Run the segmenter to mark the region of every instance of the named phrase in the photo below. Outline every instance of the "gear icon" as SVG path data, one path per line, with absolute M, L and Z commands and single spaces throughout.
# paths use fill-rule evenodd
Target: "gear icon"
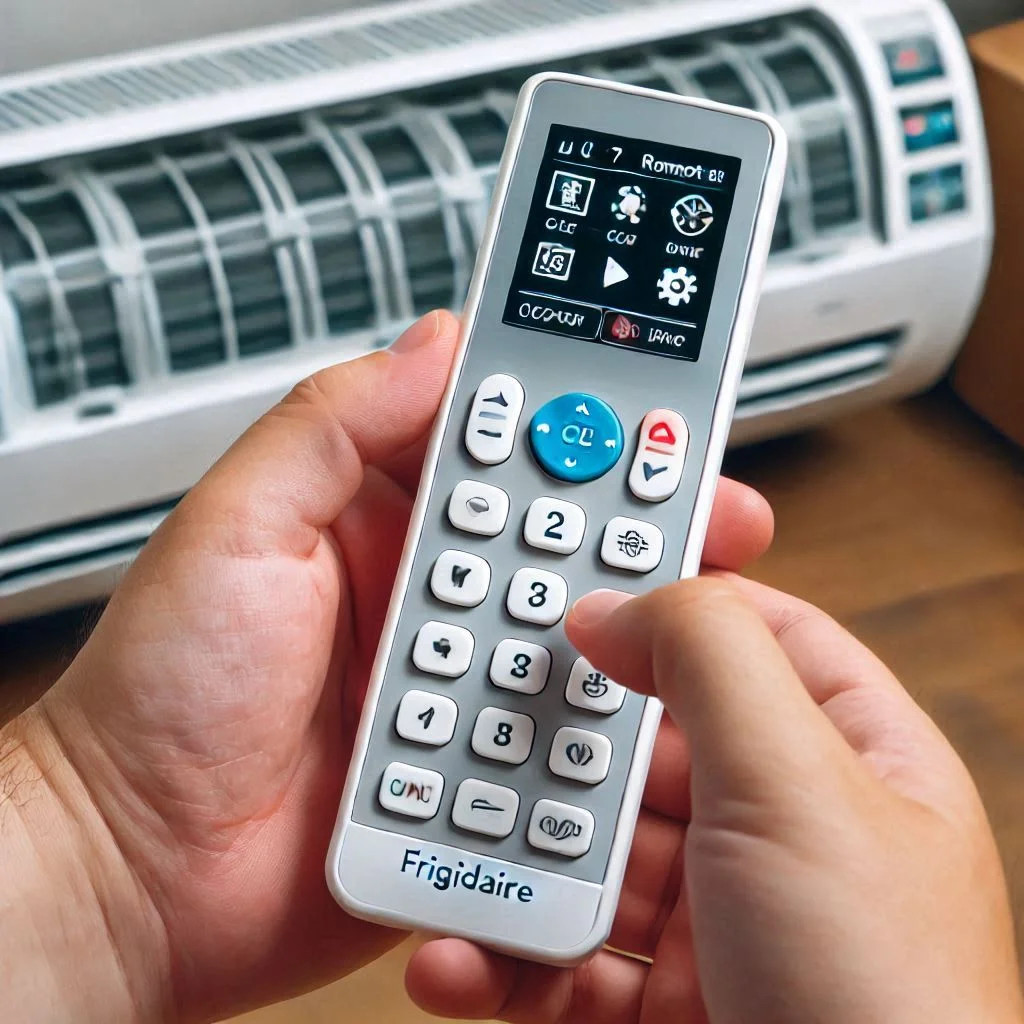
M 697 276 L 689 273 L 686 267 L 681 267 L 675 270 L 669 268 L 664 271 L 659 283 L 659 297 L 674 307 L 678 307 L 683 302 L 689 303 L 697 290 Z

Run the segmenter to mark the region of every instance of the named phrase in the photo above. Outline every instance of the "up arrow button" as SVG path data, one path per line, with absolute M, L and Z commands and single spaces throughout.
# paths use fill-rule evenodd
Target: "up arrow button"
M 665 502 L 676 493 L 680 486 L 689 444 L 689 430 L 683 417 L 675 411 L 661 409 L 650 412 L 643 422 L 636 454 L 629 478 L 630 489 L 637 498 L 652 503 Z

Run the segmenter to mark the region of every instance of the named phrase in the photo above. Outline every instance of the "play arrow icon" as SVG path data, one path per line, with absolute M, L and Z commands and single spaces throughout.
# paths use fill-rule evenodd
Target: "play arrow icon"
M 607 260 L 604 278 L 604 287 L 607 288 L 623 282 L 629 279 L 630 275 L 614 258 L 609 257 Z

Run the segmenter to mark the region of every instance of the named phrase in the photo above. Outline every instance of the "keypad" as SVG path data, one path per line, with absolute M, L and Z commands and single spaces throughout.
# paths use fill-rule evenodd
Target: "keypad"
M 453 547 L 438 553 L 429 572 L 429 590 L 438 604 L 437 616 L 419 626 L 410 657 L 423 682 L 402 695 L 394 721 L 394 732 L 411 753 L 468 741 L 480 773 L 498 772 L 505 785 L 475 777 L 444 778 L 443 774 L 399 760 L 389 764 L 380 782 L 378 801 L 387 812 L 425 821 L 437 816 L 447 784 L 456 790 L 445 810 L 454 829 L 498 842 L 520 830 L 532 850 L 571 860 L 590 852 L 599 823 L 591 810 L 544 793 L 524 792 L 518 769 L 532 758 L 546 763 L 545 774 L 554 791 L 587 793 L 610 777 L 613 755 L 611 719 L 625 708 L 628 691 L 580 656 L 569 669 L 551 653 L 563 642 L 560 635 L 547 642 L 537 631 L 557 628 L 567 612 L 574 560 L 586 557 L 615 571 L 645 574 L 654 571 L 666 556 L 663 530 L 645 516 L 612 516 L 613 509 L 588 505 L 585 484 L 615 470 L 627 441 L 616 411 L 596 396 L 575 392 L 543 405 L 519 434 L 527 397 L 521 383 L 505 373 L 488 377 L 476 392 L 466 425 L 465 448 L 482 470 L 456 484 L 446 500 Z M 621 471 L 625 495 L 653 505 L 671 500 L 681 486 L 691 439 L 685 419 L 670 409 L 654 409 L 642 421 L 632 464 Z M 497 485 L 508 477 L 487 478 L 487 469 L 511 459 L 520 435 L 524 449 L 567 495 L 523 494 Z M 591 728 L 552 722 L 538 744 L 536 720 L 527 713 L 531 700 L 546 691 L 555 669 L 567 719 Z M 476 617 L 459 620 L 458 615 L 503 597 L 510 636 L 474 635 Z M 460 723 L 460 692 L 481 684 L 488 687 L 496 706 L 504 698 L 519 710 L 490 706 Z M 514 539 L 518 552 L 536 552 L 510 571 L 500 556 Z M 486 547 L 505 535 L 492 562 Z M 538 715 L 558 705 L 538 699 Z M 525 636 L 517 636 L 513 623 L 523 623 Z M 494 565 L 510 574 L 494 579 Z M 478 641 L 488 643 L 487 651 L 476 651 Z M 521 529 L 521 537 L 509 538 L 512 528 Z M 528 797 L 529 815 L 519 812 Z
M 545 689 L 550 674 L 552 658 L 549 650 L 539 645 L 513 639 L 502 640 L 494 651 L 489 672 L 490 681 L 497 687 L 529 695 L 537 695 Z
M 546 626 L 553 626 L 561 620 L 565 613 L 568 602 L 568 585 L 564 578 L 552 572 L 533 568 L 526 568 L 518 571 L 512 579 L 507 598 L 507 610 L 512 617 L 524 622 Z
M 576 504 L 548 497 L 542 497 L 533 502 L 528 512 L 524 527 L 524 539 L 531 547 L 564 555 L 574 554 L 582 546 L 587 524 L 586 512 Z
M 535 733 L 535 723 L 529 716 L 511 712 L 490 706 L 479 713 L 471 740 L 473 752 L 484 758 L 516 765 L 523 763 L 530 757 Z
M 453 737 L 458 717 L 458 707 L 453 699 L 418 690 L 406 692 L 399 708 L 396 721 L 396 730 L 402 738 L 411 742 L 438 747 L 446 745 Z
M 454 550 L 443 552 L 435 564 L 431 579 L 431 589 L 437 599 L 448 604 L 469 608 L 479 606 L 486 598 L 490 587 L 491 573 L 489 564 L 478 556 Z

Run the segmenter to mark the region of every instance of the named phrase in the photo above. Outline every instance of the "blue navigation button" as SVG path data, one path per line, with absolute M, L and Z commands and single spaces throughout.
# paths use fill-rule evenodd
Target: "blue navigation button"
M 624 434 L 622 425 L 613 409 L 601 399 L 583 393 L 570 393 L 553 400 L 540 409 L 532 420 L 530 430 L 532 448 L 537 462 L 551 477 L 570 483 L 586 483 L 602 477 L 614 467 L 621 457 L 624 445 Z

